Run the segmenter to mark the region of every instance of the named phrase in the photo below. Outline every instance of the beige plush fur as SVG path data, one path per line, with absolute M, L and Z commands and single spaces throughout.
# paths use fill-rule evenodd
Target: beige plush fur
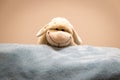
M 60 17 L 56 17 L 58 18 L 54 18 L 50 21 L 52 22 L 50 22 L 41 29 L 40 30 L 36 35 L 38 38 L 38 43 L 41 44 L 46 44 L 57 47 L 62 47 L 69 46 L 80 45 L 82 42 L 81 38 L 80 38 L 73 27 L 67 19 Z

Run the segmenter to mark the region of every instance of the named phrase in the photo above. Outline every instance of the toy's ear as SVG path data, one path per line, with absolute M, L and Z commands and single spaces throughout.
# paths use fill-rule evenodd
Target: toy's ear
M 48 29 L 46 29 L 48 25 L 45 25 L 44 27 L 40 29 L 36 35 L 38 37 L 39 37 L 44 34 L 47 30 Z
M 74 28 L 73 30 L 73 36 L 74 42 L 78 45 L 80 45 L 82 42 L 81 38 L 79 36 L 75 30 Z

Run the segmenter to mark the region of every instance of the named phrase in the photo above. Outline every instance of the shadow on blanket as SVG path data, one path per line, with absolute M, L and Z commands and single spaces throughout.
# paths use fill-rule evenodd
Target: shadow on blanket
M 55 49 L 50 47 L 46 45 L 30 45 L 10 44 L 0 44 L 0 80 L 120 80 L 120 49 L 116 48 L 100 47 L 86 46 L 74 46 L 68 47 L 61 49 L 57 48 Z

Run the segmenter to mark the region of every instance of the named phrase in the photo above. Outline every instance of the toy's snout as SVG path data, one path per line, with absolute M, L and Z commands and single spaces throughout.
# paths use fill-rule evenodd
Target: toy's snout
M 71 40 L 71 35 L 70 34 L 60 30 L 61 31 L 57 30 L 59 31 L 50 31 L 48 30 L 46 34 L 46 37 L 49 44 L 55 46 L 60 46 L 58 45 L 66 46 L 70 44 Z
M 56 43 L 60 43 L 58 44 L 62 43 L 65 43 L 71 39 L 71 36 L 68 34 L 62 31 L 53 32 L 49 32 L 49 30 L 47 33 L 51 40 L 55 42 Z

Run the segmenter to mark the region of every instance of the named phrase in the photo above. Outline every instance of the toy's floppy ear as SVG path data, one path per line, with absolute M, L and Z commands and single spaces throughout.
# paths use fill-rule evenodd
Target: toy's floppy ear
M 46 27 L 49 25 L 45 25 L 44 27 L 40 29 L 36 35 L 38 37 L 39 37 L 44 34 L 47 30 Z
M 74 42 L 78 45 L 80 45 L 82 42 L 81 38 L 79 36 L 75 30 L 74 28 L 73 30 L 73 36 Z

